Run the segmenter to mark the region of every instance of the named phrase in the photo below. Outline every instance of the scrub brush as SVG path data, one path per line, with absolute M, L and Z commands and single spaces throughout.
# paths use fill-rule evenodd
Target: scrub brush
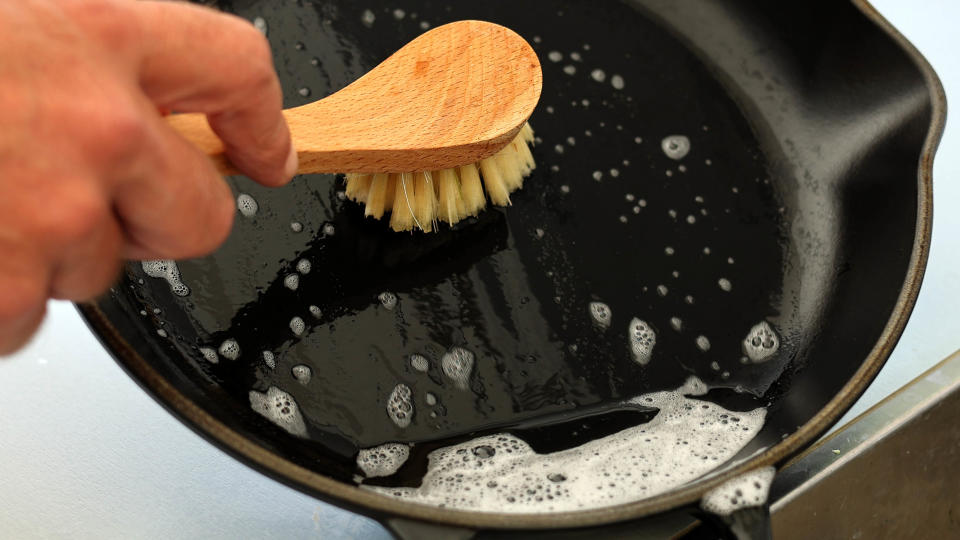
M 541 66 L 532 48 L 517 33 L 496 24 L 470 20 L 442 25 L 422 34 L 349 86 L 319 101 L 283 111 L 300 161 L 297 174 L 346 172 L 346 196 L 365 205 L 365 215 L 379 219 L 391 211 L 390 227 L 396 230 L 434 230 L 437 220 L 453 224 L 484 209 L 487 195 L 494 205 L 510 205 L 510 193 L 522 187 L 523 179 L 535 166 L 529 147 L 534 133 L 527 122 L 540 96 L 542 81 Z M 223 144 L 210 128 L 203 114 L 175 114 L 166 119 L 172 127 L 212 159 L 222 174 L 238 173 L 225 157 Z

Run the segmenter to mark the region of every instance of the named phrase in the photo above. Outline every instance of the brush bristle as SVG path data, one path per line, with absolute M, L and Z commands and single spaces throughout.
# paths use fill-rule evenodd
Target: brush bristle
M 365 205 L 365 215 L 379 220 L 386 212 L 390 212 L 390 227 L 398 232 L 420 229 L 426 232 L 436 231 L 436 222 L 442 221 L 452 225 L 469 216 L 475 216 L 486 206 L 488 196 L 491 203 L 498 206 L 510 206 L 510 193 L 522 188 L 524 178 L 530 174 L 536 166 L 529 145 L 533 144 L 534 137 L 532 128 L 527 122 L 513 140 L 497 153 L 474 164 L 436 171 L 382 174 L 366 174 L 350 173 L 346 175 L 346 198 Z

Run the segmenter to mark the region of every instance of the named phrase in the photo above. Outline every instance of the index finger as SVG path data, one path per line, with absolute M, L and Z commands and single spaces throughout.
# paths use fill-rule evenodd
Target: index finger
M 148 97 L 159 107 L 185 112 L 205 113 L 212 129 L 219 136 L 232 163 L 249 176 L 267 185 L 282 185 L 294 175 L 297 163 L 286 122 L 282 114 L 282 92 L 273 64 L 271 51 L 264 35 L 244 19 L 199 6 L 163 1 L 133 2 L 135 16 L 140 32 L 140 86 Z

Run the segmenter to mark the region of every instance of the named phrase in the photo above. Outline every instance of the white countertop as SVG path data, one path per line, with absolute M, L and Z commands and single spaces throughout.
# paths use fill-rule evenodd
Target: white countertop
M 263 538 L 384 539 L 390 536 L 375 522 L 320 502 L 256 473 L 204 441 L 162 409 L 116 365 L 68 303 L 51 302 L 46 322 L 30 346 L 0 364 L 0 538 Z M 955 245 L 960 233 L 960 212 L 951 211 L 960 201 L 960 155 L 952 153 L 960 139 L 958 123 L 948 123 L 934 166 L 935 208 L 932 246 L 927 273 L 915 311 L 903 336 L 881 374 L 842 422 L 855 416 L 960 347 L 954 324 L 960 299 L 960 252 Z M 955 0 L 874 0 L 874 4 L 927 57 L 942 79 L 950 104 L 960 103 L 960 58 L 955 23 L 960 19 L 960 3 Z

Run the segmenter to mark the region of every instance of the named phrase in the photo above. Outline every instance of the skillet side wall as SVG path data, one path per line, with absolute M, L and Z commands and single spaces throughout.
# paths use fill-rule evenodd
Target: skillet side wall
M 910 271 L 918 218 L 918 167 L 932 118 L 931 92 L 911 57 L 851 4 L 837 2 L 775 3 L 727 1 L 695 4 L 650 0 L 640 7 L 671 30 L 709 66 L 743 109 L 762 146 L 785 209 L 788 229 L 787 263 L 780 324 L 800 352 L 769 393 L 782 397 L 769 414 L 763 440 L 772 444 L 777 431 L 788 434 L 819 412 L 863 365 L 892 314 L 904 308 L 897 301 Z M 868 358 L 878 370 L 893 344 L 887 345 L 881 358 Z M 870 380 L 856 381 L 863 389 Z

